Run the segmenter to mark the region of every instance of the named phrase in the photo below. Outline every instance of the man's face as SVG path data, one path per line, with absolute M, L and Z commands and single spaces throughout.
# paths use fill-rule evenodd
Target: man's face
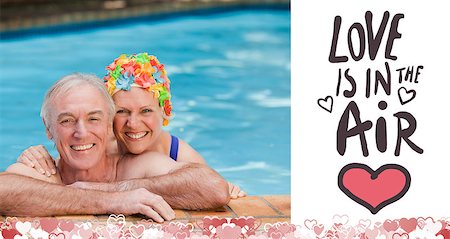
M 85 170 L 92 168 L 106 155 L 106 147 L 108 132 L 111 128 L 111 124 L 109 121 L 107 104 L 97 89 L 89 85 L 84 84 L 70 90 L 67 93 L 58 95 L 51 103 L 50 116 L 50 120 L 47 124 L 49 127 L 49 135 L 55 143 L 62 160 L 74 169 Z

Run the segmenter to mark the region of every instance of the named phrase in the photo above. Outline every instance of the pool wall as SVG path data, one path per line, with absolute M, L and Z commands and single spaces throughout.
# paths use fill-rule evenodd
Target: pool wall
M 4 40 L 27 37 L 44 34 L 58 33 L 68 31 L 81 30 L 96 27 L 125 24 L 138 20 L 147 20 L 151 21 L 187 15 L 194 15 L 209 14 L 240 9 L 290 9 L 290 0 L 237 0 L 185 1 L 176 0 L 168 1 L 142 0 L 136 1 L 125 0 L 103 1 L 92 1 L 101 4 L 96 7 L 91 4 L 77 5 L 61 5 L 62 1 L 36 1 L 26 0 L 17 2 L 11 1 L 2 1 L 1 8 L 2 13 L 0 25 L 0 39 Z M 27 8 L 19 6 L 20 4 L 25 5 L 29 2 L 45 2 L 40 4 L 31 5 L 33 12 L 43 12 L 48 14 L 29 14 Z

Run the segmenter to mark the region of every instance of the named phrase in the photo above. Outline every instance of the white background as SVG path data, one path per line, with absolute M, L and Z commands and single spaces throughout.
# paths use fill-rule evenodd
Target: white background
M 292 224 L 303 225 L 304 219 L 316 219 L 323 223 L 331 223 L 333 215 L 348 215 L 351 222 L 356 223 L 360 219 L 380 220 L 431 216 L 438 219 L 444 216 L 450 216 L 450 195 L 449 191 L 450 169 L 450 76 L 450 48 L 449 29 L 450 21 L 447 5 L 440 3 L 401 1 L 295 1 L 291 2 L 291 42 L 292 60 L 291 64 L 292 164 Z M 369 210 L 355 202 L 341 192 L 337 185 L 337 176 L 342 167 L 353 162 L 366 164 L 375 170 L 384 164 L 393 163 L 401 165 L 411 173 L 411 187 L 403 198 L 387 206 L 374 216 Z M 374 126 L 366 134 L 370 157 L 363 157 L 358 137 L 352 137 L 347 142 L 347 150 L 344 156 L 340 156 L 336 149 L 336 133 L 338 122 L 350 99 L 342 97 L 342 90 L 350 85 L 343 78 L 339 97 L 335 96 L 339 68 L 345 69 L 349 68 L 358 85 L 356 95 L 351 100 L 356 101 L 361 112 L 362 121 L 371 120 Z M 373 28 L 376 35 L 384 12 L 389 11 L 389 21 L 377 57 L 373 62 L 369 59 L 367 43 L 364 58 L 357 63 L 351 58 L 347 44 L 347 33 L 352 23 L 358 22 L 363 25 L 367 35 L 365 16 L 367 9 L 373 13 Z M 417 154 L 403 141 L 399 158 L 394 155 L 397 131 L 397 119 L 392 115 L 399 111 L 407 111 L 417 119 L 417 130 L 410 139 L 424 150 L 423 154 Z M 389 97 L 380 88 L 379 95 L 365 99 L 365 72 L 368 67 L 374 71 L 378 69 L 385 75 L 385 61 L 390 65 L 392 77 L 392 91 Z M 402 13 L 406 16 L 399 22 L 398 32 L 402 34 L 401 38 L 394 41 L 392 54 L 398 57 L 397 61 L 387 60 L 384 56 L 386 41 L 393 16 L 398 13 Z M 349 61 L 345 63 L 330 63 L 328 60 L 332 39 L 334 19 L 339 14 L 342 18 L 337 54 L 349 56 Z M 381 115 L 387 120 L 388 140 L 387 151 L 383 153 L 378 152 L 375 142 L 375 122 Z M 418 84 L 406 83 L 398 84 L 397 68 L 423 65 Z M 397 91 L 401 86 L 417 90 L 416 98 L 403 106 L 399 103 Z M 329 113 L 319 107 L 316 101 L 328 95 L 334 96 L 333 112 Z M 379 100 L 385 100 L 388 104 L 386 111 L 380 111 L 377 106 Z M 357 43 L 354 49 L 359 49 Z

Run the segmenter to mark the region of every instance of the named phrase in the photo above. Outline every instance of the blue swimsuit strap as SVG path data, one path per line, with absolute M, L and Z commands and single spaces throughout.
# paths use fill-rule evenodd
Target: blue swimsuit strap
M 179 141 L 177 137 L 172 135 L 171 136 L 171 143 L 170 152 L 170 156 L 173 160 L 177 161 L 178 151 Z

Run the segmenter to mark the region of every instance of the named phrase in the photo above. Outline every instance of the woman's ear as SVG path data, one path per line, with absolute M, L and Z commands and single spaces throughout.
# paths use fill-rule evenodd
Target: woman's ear
M 163 124 L 161 125 L 166 126 L 169 124 L 169 119 L 170 121 L 173 116 L 167 116 L 165 113 L 165 111 L 163 107 L 160 107 L 161 111 L 161 115 Z
M 159 108 L 160 108 L 162 122 L 166 121 L 165 120 L 165 115 L 164 108 L 160 106 Z M 163 125 L 165 126 L 164 123 Z

